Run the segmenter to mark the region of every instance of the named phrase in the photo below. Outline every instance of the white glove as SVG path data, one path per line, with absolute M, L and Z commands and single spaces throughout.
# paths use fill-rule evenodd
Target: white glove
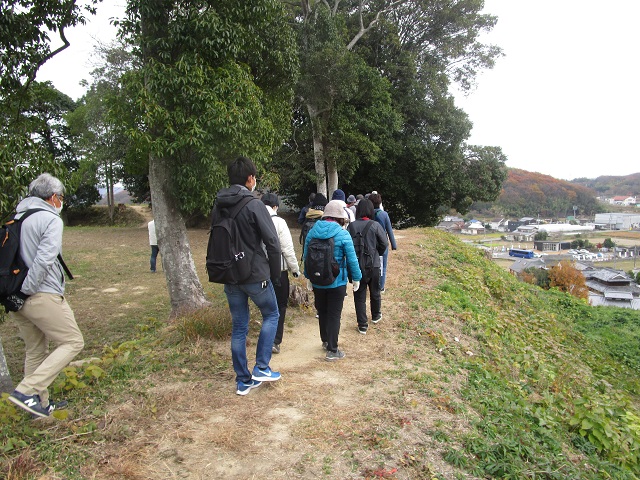
M 360 281 L 353 281 L 353 292 L 355 292 L 359 289 L 360 285 Z
M 308 291 L 313 291 L 313 287 L 312 284 L 308 278 L 306 281 L 306 287 Z

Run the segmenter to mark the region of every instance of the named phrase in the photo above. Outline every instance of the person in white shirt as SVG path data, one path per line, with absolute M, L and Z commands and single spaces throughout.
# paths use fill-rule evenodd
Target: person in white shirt
M 155 221 L 153 220 L 148 223 L 149 243 L 151 248 L 150 265 L 150 271 L 154 274 L 156 271 L 156 266 L 157 258 L 159 251 L 158 243 L 157 238 L 155 227 Z
M 299 277 L 300 272 L 295 253 L 291 234 L 288 226 L 285 220 L 277 215 L 277 211 L 279 207 L 279 200 L 277 195 L 273 193 L 267 193 L 262 196 L 262 201 L 266 206 L 276 229 L 281 248 L 281 277 L 279 286 L 274 285 L 279 312 L 279 318 L 278 325 L 274 342 L 272 349 L 272 353 L 280 353 L 280 347 L 283 337 L 284 325 L 289 295 L 289 279 L 288 272 L 291 271 L 295 279 Z

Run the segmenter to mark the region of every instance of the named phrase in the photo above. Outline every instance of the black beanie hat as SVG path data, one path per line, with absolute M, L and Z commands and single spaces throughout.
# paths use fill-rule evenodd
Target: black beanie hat
M 319 193 L 317 193 L 313 201 L 312 209 L 324 211 L 324 207 L 326 206 L 328 202 L 326 198 L 323 194 Z

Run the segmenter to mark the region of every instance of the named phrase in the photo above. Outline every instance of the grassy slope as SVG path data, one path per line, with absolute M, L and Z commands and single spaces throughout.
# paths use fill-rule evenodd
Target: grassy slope
M 371 365 L 358 363 L 358 373 L 346 362 L 336 372 L 351 376 L 349 387 L 359 406 L 341 418 L 341 436 L 336 439 L 324 420 L 312 416 L 293 433 L 298 449 L 292 448 L 293 464 L 287 478 L 315 478 L 315 471 L 329 478 L 636 478 L 640 429 L 638 416 L 639 313 L 602 314 L 565 295 L 522 284 L 452 236 L 430 229 L 404 230 L 385 303 L 384 333 L 368 353 L 386 351 L 386 357 Z M 144 392 L 180 381 L 189 389 L 215 386 L 221 373 L 229 383 L 228 341 L 224 334 L 229 321 L 217 286 L 204 285 L 216 304 L 211 315 L 188 319 L 182 327 L 157 328 L 168 311 L 162 276 L 146 274 L 147 252 L 144 229 L 81 228 L 65 232 L 65 255 L 81 276 L 68 295 L 87 338 L 86 356 L 102 356 L 99 368 L 75 369 L 57 385 L 77 406 L 72 419 L 41 427 L 28 421 L 8 404 L 0 405 L 1 439 L 5 454 L 0 472 L 19 478 L 37 478 L 48 468 L 67 478 L 149 478 L 128 470 L 108 471 L 101 461 L 104 452 L 132 448 L 140 430 L 156 425 L 165 406 Z M 10 324 L 0 327 L 12 371 L 17 371 L 22 353 Z M 317 396 L 290 392 L 285 386 L 278 401 L 314 404 Z M 202 258 L 206 235 L 192 232 L 194 257 Z M 222 330 L 222 339 L 183 340 L 185 332 L 208 334 Z M 309 312 L 293 309 L 292 329 L 302 326 Z M 120 412 L 132 399 L 138 411 L 128 417 Z M 236 405 L 226 393 L 218 400 L 229 409 Z M 623 332 L 630 340 L 622 342 L 615 332 Z

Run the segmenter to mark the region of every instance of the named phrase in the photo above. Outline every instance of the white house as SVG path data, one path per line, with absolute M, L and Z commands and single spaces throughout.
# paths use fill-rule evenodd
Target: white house
M 611 204 L 628 206 L 629 205 L 633 205 L 637 204 L 636 197 L 628 196 L 615 196 L 609 200 Z

